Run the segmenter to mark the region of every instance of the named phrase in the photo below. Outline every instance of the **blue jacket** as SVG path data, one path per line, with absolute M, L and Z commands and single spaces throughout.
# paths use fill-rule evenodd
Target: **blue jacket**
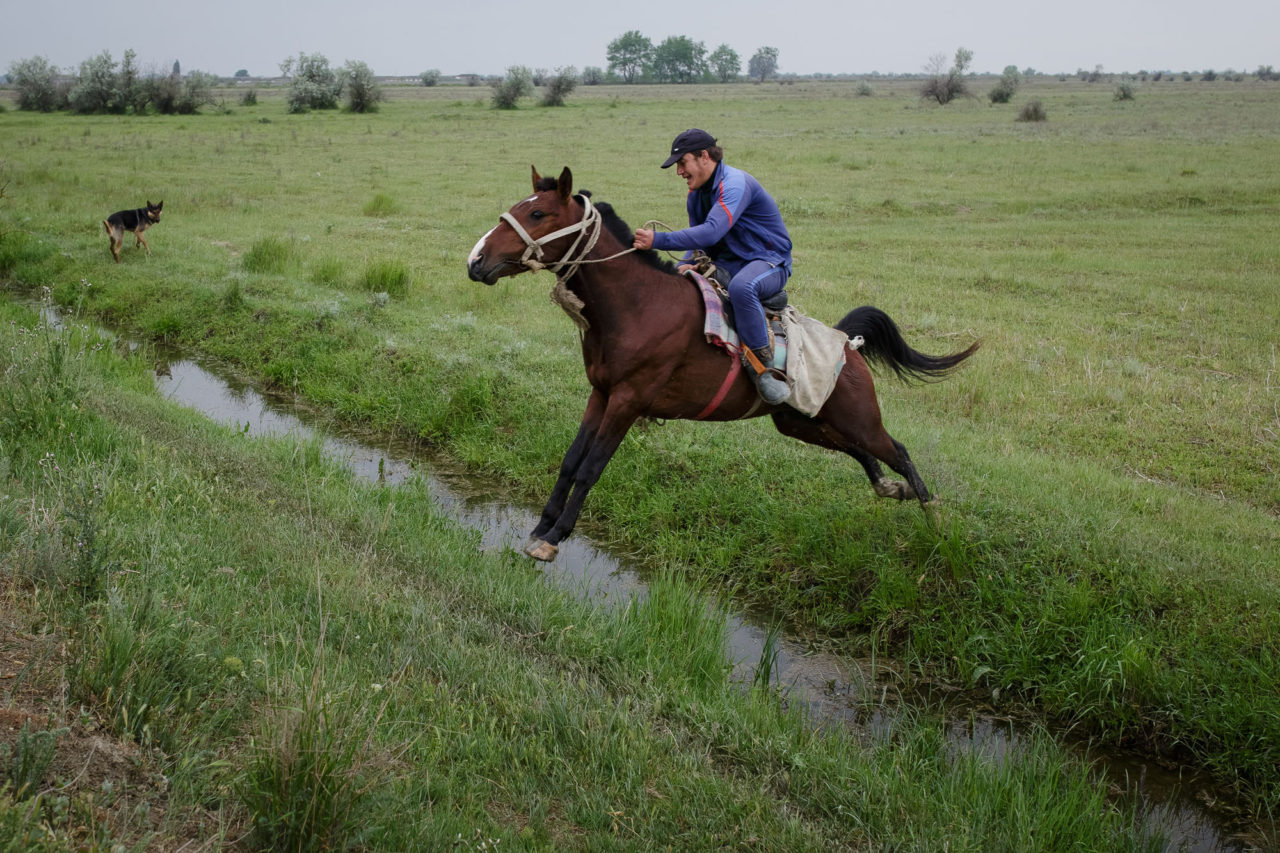
M 687 205 L 690 227 L 678 231 L 654 233 L 653 248 L 664 250 L 703 250 L 721 267 L 732 275 L 748 262 L 758 260 L 784 266 L 790 274 L 792 243 L 776 202 L 751 174 L 721 162 L 703 187 L 688 192 Z

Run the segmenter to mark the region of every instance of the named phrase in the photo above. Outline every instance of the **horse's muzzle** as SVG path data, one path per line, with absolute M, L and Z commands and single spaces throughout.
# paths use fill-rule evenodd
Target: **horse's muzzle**
M 499 271 L 505 263 L 499 263 L 485 270 L 485 259 L 482 255 L 470 258 L 468 262 L 468 272 L 470 280 L 491 285 L 495 284 L 499 277 Z

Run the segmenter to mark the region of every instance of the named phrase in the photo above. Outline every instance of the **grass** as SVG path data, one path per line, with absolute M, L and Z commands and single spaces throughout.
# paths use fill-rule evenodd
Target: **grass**
M 941 723 L 904 716 L 872 743 L 810 725 L 768 691 L 729 683 L 722 613 L 676 572 L 657 579 L 647 600 L 622 610 L 601 610 L 527 571 L 514 555 L 479 552 L 473 534 L 440 518 L 428 488 L 412 481 L 394 490 L 358 481 L 306 440 L 248 438 L 157 398 L 143 353 L 121 355 L 92 333 L 75 328 L 53 337 L 28 312 L 4 305 L 4 388 L 48 375 L 55 342 L 71 353 L 62 369 L 75 393 L 41 394 L 40 429 L 0 428 L 7 488 L 0 502 L 0 615 L 39 630 L 65 651 L 39 663 L 26 628 L 6 636 L 6 660 L 30 659 L 22 684 L 6 683 L 6 708 L 27 709 L 40 700 L 67 728 L 48 761 L 39 790 L 19 800 L 0 782 L 0 843 L 24 849 L 155 849 L 250 843 L 257 849 L 437 849 L 502 845 L 503 850 L 705 848 L 727 844 L 802 850 L 860 847 L 911 849 L 1029 849 L 1161 849 L 1132 806 L 1111 803 L 1082 766 L 1038 734 L 1018 758 L 996 761 L 944 739 Z M 87 524 L 95 526 L 108 581 L 87 596 L 73 563 Z M 102 496 L 92 512 L 73 511 L 87 483 Z M 39 676 L 67 689 L 38 693 L 25 682 Z
M 875 81 L 874 97 L 861 97 L 855 85 L 813 81 L 785 87 L 714 86 L 583 89 L 561 110 L 491 111 L 484 91 L 397 90 L 377 116 L 286 115 L 279 92 L 263 91 L 258 106 L 224 114 L 149 122 L 7 112 L 0 126 L 8 179 L 0 268 L 18 286 L 50 285 L 57 301 L 230 361 L 341 419 L 416 438 L 472 467 L 504 478 L 518 497 L 544 498 L 588 394 L 572 325 L 545 297 L 551 281 L 527 275 L 487 288 L 465 281 L 465 255 L 503 210 L 527 194 L 530 163 L 549 173 L 563 167 L 631 222 L 681 220 L 680 190 L 654 160 L 693 109 L 725 141 L 728 160 L 757 174 L 780 202 L 797 245 L 793 300 L 808 314 L 831 322 L 859 303 L 877 304 L 897 320 L 917 349 L 949 352 L 982 337 L 982 353 L 948 382 L 910 390 L 883 380 L 878 391 L 887 424 L 944 502 L 944 524 L 932 529 L 913 508 L 876 502 L 849 461 L 783 440 L 763 421 L 723 426 L 671 423 L 630 434 L 587 502 L 582 528 L 694 583 L 778 608 L 792 625 L 850 650 L 891 647 L 914 668 L 1040 713 L 1102 740 L 1187 757 L 1249 795 L 1261 815 L 1278 808 L 1280 609 L 1273 569 L 1280 561 L 1280 422 L 1276 374 L 1277 181 L 1270 163 L 1280 127 L 1280 88 L 1260 83 L 1148 83 L 1134 101 L 1114 102 L 1107 86 L 1035 78 L 1008 104 L 924 105 L 907 81 Z M 92 211 L 120 208 L 122 190 L 166 200 L 166 219 L 147 235 L 154 255 L 107 263 Z M 403 273 L 404 291 L 378 310 L 343 288 L 381 263 Z M 268 234 L 297 253 L 281 271 L 255 270 L 237 261 Z M 378 193 L 394 198 L 395 217 L 364 215 Z M 1028 99 L 1041 101 L 1049 122 L 1016 121 Z M 423 161 L 450 164 L 422 178 Z

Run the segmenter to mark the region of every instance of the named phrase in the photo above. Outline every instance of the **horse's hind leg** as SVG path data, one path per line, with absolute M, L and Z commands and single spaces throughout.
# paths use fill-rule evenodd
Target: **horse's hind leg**
M 816 445 L 845 453 L 861 464 L 877 496 L 899 500 L 918 499 L 923 507 L 931 500 L 931 496 L 904 447 L 881 428 L 871 441 L 860 442 L 853 440 L 826 422 L 805 417 L 791 410 L 783 410 L 772 414 L 775 425 L 782 434 Z M 893 480 L 886 476 L 880 464 L 881 459 L 904 478 L 905 482 Z

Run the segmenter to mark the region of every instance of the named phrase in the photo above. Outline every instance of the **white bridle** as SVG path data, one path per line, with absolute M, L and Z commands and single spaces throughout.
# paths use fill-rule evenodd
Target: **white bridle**
M 519 261 L 523 266 L 534 271 L 546 269 L 556 274 L 558 279 L 565 280 L 571 277 L 597 243 L 603 220 L 586 196 L 579 196 L 584 206 L 583 215 L 579 222 L 534 240 L 510 212 L 501 213 L 500 218 L 508 224 L 526 244 L 526 248 Z M 558 261 L 547 263 L 543 261 L 543 247 L 554 241 L 577 233 L 577 238 Z

